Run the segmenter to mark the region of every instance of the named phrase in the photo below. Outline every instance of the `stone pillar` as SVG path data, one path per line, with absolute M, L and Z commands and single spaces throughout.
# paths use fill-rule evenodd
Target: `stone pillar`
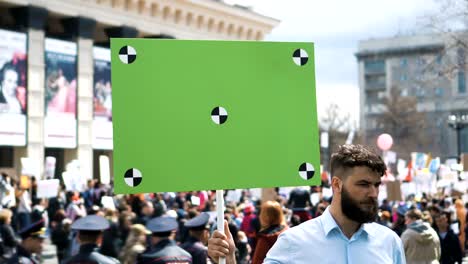
M 77 86 L 77 137 L 78 141 L 76 150 L 66 150 L 65 157 L 65 164 L 77 158 L 80 162 L 81 175 L 89 179 L 93 177 L 93 152 L 92 139 L 93 117 L 93 75 L 94 71 L 93 54 L 93 39 L 96 26 L 96 21 L 92 19 L 83 17 L 75 17 L 63 20 L 62 22 L 66 31 L 70 32 L 71 36 L 76 38 L 78 50 Z
M 48 11 L 43 8 L 31 6 L 16 8 L 11 10 L 16 19 L 17 27 L 28 32 L 28 55 L 27 86 L 27 100 L 28 104 L 27 109 L 27 147 L 25 152 L 21 153 L 36 161 L 39 166 L 40 176 L 38 177 L 43 177 L 44 171 L 44 92 L 45 82 L 44 48 L 45 34 L 44 30 L 47 21 Z

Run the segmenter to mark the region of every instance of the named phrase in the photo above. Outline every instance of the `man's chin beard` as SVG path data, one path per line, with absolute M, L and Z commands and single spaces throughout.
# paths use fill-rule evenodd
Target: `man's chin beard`
M 353 199 L 349 193 L 343 188 L 341 196 L 341 208 L 344 215 L 351 220 L 357 222 L 361 224 L 365 223 L 374 222 L 377 216 L 377 202 L 373 203 L 371 207 L 369 203 L 360 205 L 357 201 Z M 360 207 L 367 206 L 369 210 L 364 210 Z

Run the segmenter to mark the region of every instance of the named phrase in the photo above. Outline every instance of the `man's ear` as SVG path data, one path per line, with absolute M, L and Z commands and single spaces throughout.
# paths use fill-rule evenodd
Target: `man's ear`
M 336 193 L 341 193 L 343 182 L 339 177 L 335 176 L 333 176 L 331 180 L 331 184 L 333 192 Z

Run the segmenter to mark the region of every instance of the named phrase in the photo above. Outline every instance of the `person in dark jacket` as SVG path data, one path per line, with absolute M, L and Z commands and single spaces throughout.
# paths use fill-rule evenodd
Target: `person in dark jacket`
M 78 254 L 64 261 L 64 264 L 78 264 L 82 263 L 93 264 L 121 264 L 118 260 L 104 255 L 98 252 L 98 247 L 102 241 L 102 234 L 104 230 L 109 228 L 109 224 L 108 220 L 101 216 L 95 215 L 91 215 L 79 219 L 71 225 L 72 230 L 78 230 L 78 240 L 80 244 L 80 248 Z
M 209 214 L 205 212 L 190 220 L 185 223 L 185 227 L 189 230 L 189 235 L 187 241 L 181 245 L 182 248 L 191 254 L 193 264 L 206 264 L 208 259 L 207 250 L 206 246 L 209 238 L 209 232 L 210 228 L 209 221 Z
M 458 237 L 450 228 L 450 218 L 451 212 L 447 211 L 444 211 L 437 216 L 436 217 L 436 223 L 441 244 L 441 253 L 440 264 L 447 264 L 462 263 L 462 258 L 463 256 Z
M 138 264 L 165 264 L 169 263 L 188 264 L 192 264 L 192 258 L 189 253 L 178 246 L 176 244 L 172 239 L 178 226 L 177 222 L 174 218 L 166 216 L 162 216 L 151 219 L 147 224 L 146 228 L 152 232 L 151 243 L 152 245 L 142 254 L 138 256 L 137 261 Z
M 36 257 L 42 253 L 43 247 L 43 242 L 46 237 L 45 232 L 46 228 L 45 227 L 44 221 L 43 219 L 26 227 L 19 231 L 19 235 L 21 236 L 22 240 L 21 244 L 18 245 L 16 249 L 16 253 L 5 263 L 10 264 L 19 264 L 17 263 L 26 264 L 39 264 L 40 262 Z
M 12 216 L 13 214 L 11 210 L 7 209 L 2 209 L 0 212 L 0 234 L 1 242 L 0 263 L 12 257 L 15 252 L 15 248 L 18 246 L 19 242 L 16 238 L 11 223 Z

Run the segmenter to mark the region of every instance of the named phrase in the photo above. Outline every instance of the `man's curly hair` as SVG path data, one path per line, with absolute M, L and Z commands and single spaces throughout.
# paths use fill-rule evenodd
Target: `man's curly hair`
M 331 176 L 337 176 L 343 179 L 347 176 L 346 172 L 350 169 L 357 166 L 364 166 L 369 168 L 373 171 L 377 173 L 381 176 L 383 176 L 387 169 L 385 164 L 381 157 L 372 149 L 366 146 L 360 145 L 343 145 L 339 146 L 338 151 L 332 155 L 330 164 L 331 168 Z

